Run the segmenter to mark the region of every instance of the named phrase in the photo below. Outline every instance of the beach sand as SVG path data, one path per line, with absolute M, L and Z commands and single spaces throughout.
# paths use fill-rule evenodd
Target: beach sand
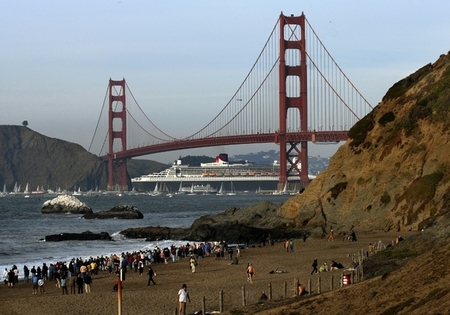
M 269 283 L 272 289 L 272 300 L 294 299 L 294 278 L 305 284 L 311 279 L 312 293 L 317 292 L 318 277 L 322 278 L 322 292 L 328 291 L 330 286 L 330 278 L 333 274 L 334 287 L 338 289 L 341 270 L 311 275 L 313 259 L 317 257 L 319 266 L 325 262 L 329 265 L 334 260 L 342 263 L 346 268 L 351 266 L 351 259 L 353 254 L 357 255 L 362 249 L 367 250 L 369 243 L 375 243 L 381 240 L 385 245 L 396 239 L 397 233 L 366 233 L 358 235 L 358 242 L 343 242 L 342 236 L 336 235 L 333 242 L 321 239 L 294 240 L 294 252 L 285 252 L 283 239 L 272 245 L 257 245 L 242 249 L 238 265 L 230 265 L 226 253 L 224 259 L 216 260 L 211 256 L 198 260 L 197 273 L 192 273 L 189 267 L 187 258 L 174 263 L 162 264 L 151 264 L 157 275 L 154 279 L 157 285 L 147 286 L 147 267 L 141 277 L 133 270 L 127 272 L 123 287 L 121 304 L 122 314 L 175 314 L 177 293 L 183 283 L 187 284 L 192 302 L 187 304 L 187 314 L 192 314 L 202 309 L 202 301 L 204 297 L 207 312 L 219 311 L 221 291 L 223 293 L 224 314 L 228 314 L 236 308 L 242 308 L 243 302 L 242 296 L 245 289 L 246 304 L 255 308 L 262 291 L 268 292 Z M 118 314 L 118 293 L 111 291 L 118 278 L 115 274 L 110 275 L 107 271 L 100 271 L 98 275 L 93 275 L 92 293 L 62 295 L 61 289 L 55 288 L 55 282 L 47 281 L 45 285 L 46 294 L 32 295 L 32 283 L 23 284 L 23 280 L 12 289 L 0 284 L 0 315 L 33 314 L 39 315 L 66 314 Z M 255 268 L 254 283 L 248 284 L 245 269 L 250 261 Z M 285 273 L 269 272 L 276 269 L 286 271 Z M 285 285 L 287 286 L 287 297 L 283 296 Z

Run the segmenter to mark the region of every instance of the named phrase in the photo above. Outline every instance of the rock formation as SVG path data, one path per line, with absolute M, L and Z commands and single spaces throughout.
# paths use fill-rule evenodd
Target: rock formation
M 67 195 L 60 195 L 53 199 L 47 201 L 43 203 L 43 205 L 41 209 L 41 213 L 46 214 L 52 214 L 67 213 L 69 212 L 75 214 L 83 214 L 92 213 L 92 209 L 82 202 L 73 196 Z
M 78 233 L 62 233 L 53 235 L 49 235 L 45 237 L 45 241 L 52 242 L 64 241 L 73 240 L 79 240 L 83 241 L 94 240 L 106 240 L 110 241 L 112 239 L 110 235 L 106 232 L 94 233 L 90 231 L 84 231 L 86 232 Z
M 143 215 L 136 206 L 126 205 L 122 205 L 120 206 L 116 206 L 112 208 L 108 211 L 102 211 L 94 213 L 90 213 L 83 215 L 83 218 L 88 219 L 111 219 L 115 218 L 120 219 L 143 219 Z

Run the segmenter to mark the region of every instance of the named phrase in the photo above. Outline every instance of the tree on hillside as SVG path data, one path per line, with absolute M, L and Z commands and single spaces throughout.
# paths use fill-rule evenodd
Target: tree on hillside
M 26 120 L 25 119 L 22 123 L 23 126 L 26 127 L 28 126 L 28 121 Z

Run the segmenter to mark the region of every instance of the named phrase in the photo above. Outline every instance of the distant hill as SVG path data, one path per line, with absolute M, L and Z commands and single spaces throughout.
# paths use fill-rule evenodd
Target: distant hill
M 107 179 L 107 170 L 106 165 L 101 159 L 87 151 L 80 145 L 53 138 L 47 137 L 24 126 L 1 125 L 0 130 L 0 185 L 6 184 L 8 191 L 12 191 L 15 184 L 21 185 L 22 191 L 27 183 L 30 190 L 34 190 L 38 187 L 55 190 L 59 188 L 69 190 L 79 187 L 83 190 L 95 189 L 97 187 L 106 187 Z

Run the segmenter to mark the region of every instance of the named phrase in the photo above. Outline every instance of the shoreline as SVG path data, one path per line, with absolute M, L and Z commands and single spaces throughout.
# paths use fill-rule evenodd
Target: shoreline
M 125 313 L 144 311 L 148 314 L 174 314 L 176 294 L 183 283 L 187 284 L 192 301 L 187 307 L 188 314 L 201 310 L 202 297 L 206 299 L 207 312 L 218 310 L 219 304 L 219 293 L 223 290 L 224 300 L 224 314 L 228 314 L 231 310 L 242 306 L 242 289 L 245 288 L 247 304 L 256 304 L 262 291 L 267 291 L 270 283 L 272 288 L 273 299 L 280 299 L 283 294 L 282 288 L 287 282 L 288 298 L 293 296 L 293 280 L 298 279 L 302 284 L 311 278 L 315 284 L 318 277 L 323 277 L 323 283 L 327 282 L 326 277 L 333 275 L 337 279 L 339 270 L 311 276 L 311 264 L 314 258 L 318 258 L 319 266 L 324 262 L 329 263 L 334 260 L 342 263 L 345 267 L 349 267 L 351 256 L 368 247 L 369 243 L 374 243 L 380 240 L 388 244 L 400 235 L 393 232 L 361 233 L 357 242 L 344 242 L 339 238 L 332 242 L 322 239 L 294 240 L 294 249 L 293 253 L 285 251 L 283 242 L 278 242 L 273 245 L 259 246 L 242 249 L 238 265 L 229 265 L 228 258 L 216 260 L 211 256 L 199 259 L 196 274 L 190 271 L 187 258 L 175 262 L 151 264 L 157 275 L 154 279 L 157 284 L 153 286 L 147 286 L 147 266 L 142 276 L 133 271 L 127 272 L 126 279 L 123 283 L 123 309 Z M 117 312 L 117 293 L 112 293 L 112 288 L 117 279 L 115 274 L 110 275 L 107 271 L 100 271 L 98 276 L 93 276 L 92 294 L 64 295 L 51 283 L 46 284 L 47 294 L 31 296 L 32 285 L 20 283 L 16 288 L 10 289 L 3 285 L 0 286 L 0 314 L 58 314 L 62 313 L 96 314 L 107 312 Z M 255 267 L 254 284 L 247 284 L 245 271 L 248 261 Z M 269 273 L 277 269 L 288 271 L 285 273 Z M 401 233 L 405 238 L 417 232 Z

